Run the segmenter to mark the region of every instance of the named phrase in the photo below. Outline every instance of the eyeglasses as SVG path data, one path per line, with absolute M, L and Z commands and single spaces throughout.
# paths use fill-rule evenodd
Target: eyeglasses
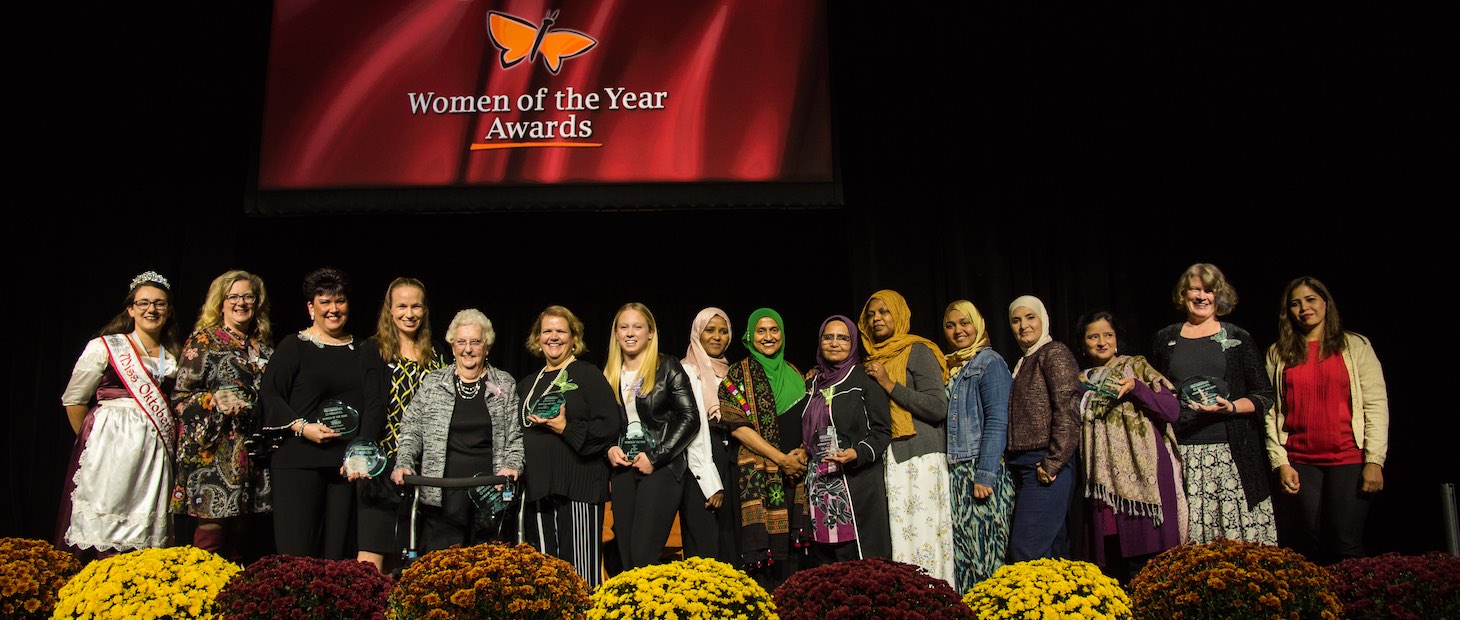
M 850 336 L 845 334 L 824 334 L 820 337 L 822 342 L 830 342 L 837 341 L 847 343 L 851 341 Z
M 163 311 L 167 309 L 169 305 L 168 301 L 164 300 L 135 300 L 132 304 L 132 306 L 140 310 L 145 310 L 149 308 L 154 308 L 159 311 Z
M 465 349 L 470 348 L 474 349 L 483 346 L 484 341 L 477 339 L 468 340 L 464 339 L 458 339 L 453 342 L 454 346 Z
M 257 296 L 251 293 L 249 294 L 227 294 L 224 298 L 227 302 L 234 303 L 238 303 L 251 304 L 257 301 Z

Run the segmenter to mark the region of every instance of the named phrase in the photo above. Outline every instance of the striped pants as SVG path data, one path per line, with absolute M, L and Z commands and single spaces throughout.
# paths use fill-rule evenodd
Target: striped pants
M 523 522 L 527 542 L 542 553 L 562 559 L 573 565 L 577 573 L 586 580 L 590 591 L 597 587 L 602 579 L 601 547 L 604 512 L 604 505 L 573 501 L 565 497 L 553 495 L 526 504 Z

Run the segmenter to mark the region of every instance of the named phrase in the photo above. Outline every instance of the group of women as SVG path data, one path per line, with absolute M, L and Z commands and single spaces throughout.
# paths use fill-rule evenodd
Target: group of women
M 433 343 L 424 284 L 404 277 L 388 286 L 374 336 L 358 344 L 346 330 L 352 291 L 346 274 L 326 267 L 308 274 L 302 290 L 311 325 L 273 343 L 263 280 L 232 270 L 213 281 L 194 331 L 179 348 L 167 280 L 150 271 L 133 280 L 123 310 L 85 349 L 63 398 L 77 437 L 57 536 L 74 548 L 110 552 L 169 543 L 169 511 L 197 518 L 193 545 L 235 555 L 249 516 L 272 511 L 277 552 L 333 558 L 355 555 L 382 568 L 403 543 L 399 489 L 407 475 L 454 478 L 494 475 L 493 484 L 460 491 L 420 488 L 421 551 L 502 536 L 510 507 L 526 541 L 571 563 L 592 586 L 604 575 L 605 506 L 612 506 L 612 554 L 623 569 L 659 562 L 677 518 L 685 553 L 731 561 L 768 587 L 819 563 L 878 556 L 916 564 L 964 592 L 1004 563 L 1047 557 L 1087 556 L 1126 578 L 1152 555 L 1182 542 L 1237 538 L 1267 543 L 1282 541 L 1322 561 L 1361 554 L 1366 507 L 1383 484 L 1388 415 L 1382 372 L 1368 340 L 1341 328 L 1335 302 L 1322 282 L 1300 277 L 1284 290 L 1278 341 L 1264 357 L 1246 330 L 1221 320 L 1236 305 L 1236 293 L 1215 265 L 1195 264 L 1180 276 L 1171 297 L 1186 319 L 1157 332 L 1150 358 L 1121 353 L 1126 334 L 1108 311 L 1079 318 L 1071 347 L 1052 338 L 1050 317 L 1041 299 L 1022 295 L 1007 307 L 1010 330 L 1022 353 L 1012 368 L 991 347 L 985 316 L 967 299 L 949 303 L 942 317 L 947 350 L 910 332 L 911 311 L 897 291 L 876 291 L 855 318 L 833 315 L 819 325 L 814 366 L 803 373 L 785 360 L 786 325 L 772 308 L 753 311 L 739 336 L 747 355 L 731 363 L 732 318 L 713 306 L 694 316 L 684 357 L 661 353 L 658 324 L 649 307 L 629 302 L 615 313 L 603 369 L 584 361 L 585 325 L 566 307 L 552 305 L 536 316 L 525 345 L 544 365 L 516 379 L 487 361 L 497 337 L 491 321 L 476 309 L 460 310 L 446 331 L 449 359 Z M 363 443 L 389 456 L 388 475 L 342 464 Z M 250 458 L 245 439 L 258 428 L 283 434 L 265 465 Z M 1271 482 L 1281 487 L 1276 515 Z

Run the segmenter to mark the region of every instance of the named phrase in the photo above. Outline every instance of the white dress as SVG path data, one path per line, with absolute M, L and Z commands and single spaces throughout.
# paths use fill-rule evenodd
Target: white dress
M 86 406 L 96 397 L 96 406 L 88 413 L 77 441 L 80 445 L 70 498 L 70 520 L 64 531 L 65 542 L 77 548 L 121 551 L 169 545 L 171 535 L 167 493 L 171 488 L 173 463 L 167 447 L 150 418 L 128 392 L 111 363 L 104 343 L 99 337 L 90 341 L 77 362 L 61 401 L 66 406 Z M 160 358 L 141 357 L 142 363 L 166 394 L 177 371 L 176 359 L 162 348 Z

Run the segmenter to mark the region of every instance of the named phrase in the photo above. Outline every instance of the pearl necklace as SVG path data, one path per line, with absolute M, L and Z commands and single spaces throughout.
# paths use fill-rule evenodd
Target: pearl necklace
M 469 400 L 473 399 L 480 393 L 483 383 L 480 376 L 468 384 L 458 375 L 455 382 L 457 394 L 464 400 Z

